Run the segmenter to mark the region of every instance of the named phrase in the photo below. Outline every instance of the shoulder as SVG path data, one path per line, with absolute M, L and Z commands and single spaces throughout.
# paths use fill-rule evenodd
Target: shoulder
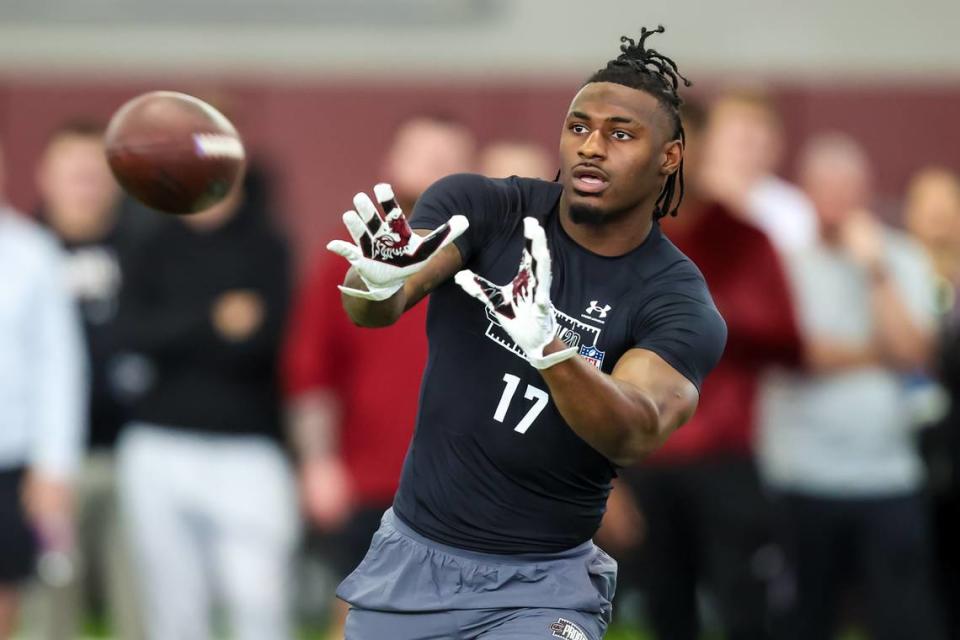
M 644 297 L 653 298 L 668 294 L 685 296 L 712 304 L 706 280 L 698 266 L 665 236 L 660 235 L 650 253 L 649 264 L 640 278 L 638 290 L 643 292 Z
M 676 315 L 688 317 L 699 316 L 708 324 L 716 324 L 719 330 L 725 330 L 725 325 L 712 297 L 706 280 L 699 267 L 667 238 L 662 235 L 651 253 L 651 265 L 639 279 L 634 290 L 637 301 L 636 308 L 643 324 L 649 321 L 659 322 L 665 318 Z
M 15 253 L 27 264 L 38 267 L 52 265 L 58 263 L 62 257 L 62 252 L 60 244 L 53 234 L 36 222 L 17 212 L 10 210 L 0 211 L 0 234 L 6 235 L 8 250 Z

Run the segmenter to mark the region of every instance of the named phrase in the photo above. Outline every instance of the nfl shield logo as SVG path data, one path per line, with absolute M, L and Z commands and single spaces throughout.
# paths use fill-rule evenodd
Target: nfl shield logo
M 580 349 L 579 355 L 595 366 L 596 368 L 601 369 L 602 364 L 605 353 L 594 346 L 583 345 Z

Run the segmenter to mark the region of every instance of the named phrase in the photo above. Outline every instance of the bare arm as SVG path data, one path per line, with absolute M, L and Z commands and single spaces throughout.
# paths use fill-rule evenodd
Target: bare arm
M 884 240 L 882 226 L 875 221 L 869 212 L 864 211 L 853 214 L 841 230 L 841 245 L 852 259 L 867 271 L 869 282 L 869 292 L 871 311 L 874 322 L 874 344 L 881 361 L 887 365 L 901 370 L 911 370 L 928 364 L 933 348 L 933 334 L 915 321 L 887 265 L 888 249 Z
M 339 453 L 339 431 L 341 416 L 339 400 L 331 390 L 316 389 L 302 394 L 291 401 L 288 406 L 288 419 L 291 439 L 299 460 L 298 474 L 301 501 L 305 513 L 313 524 L 325 530 L 335 530 L 343 525 L 350 513 L 352 500 L 350 475 Z
M 893 367 L 903 370 L 911 370 L 928 365 L 933 351 L 934 336 L 915 322 L 902 298 L 894 280 L 884 267 L 876 266 L 871 271 L 870 299 L 875 323 L 876 338 L 885 360 Z
M 881 355 L 878 349 L 872 342 L 861 346 L 849 344 L 827 338 L 813 337 L 806 340 L 805 349 L 805 364 L 812 372 L 824 374 L 836 373 L 841 371 L 878 365 L 881 361 Z
M 459 251 L 453 243 L 442 249 L 426 263 L 422 269 L 408 278 L 401 289 L 391 297 L 381 301 L 375 301 L 342 294 L 343 307 L 350 318 L 358 327 L 383 327 L 391 325 L 398 320 L 402 313 L 413 306 L 462 268 L 463 262 Z M 345 286 L 362 290 L 366 288 L 359 276 L 352 267 L 348 272 L 344 282 Z M 431 231 L 423 230 L 414 230 L 419 236 L 426 236 Z
M 694 385 L 653 352 L 643 349 L 631 349 L 618 361 L 611 375 L 603 374 L 581 358 L 571 358 L 541 371 L 559 411 L 571 428 L 590 445 L 617 465 L 628 466 L 658 448 L 671 433 L 692 417 L 700 397 Z M 546 351 L 558 351 L 566 346 L 556 339 Z

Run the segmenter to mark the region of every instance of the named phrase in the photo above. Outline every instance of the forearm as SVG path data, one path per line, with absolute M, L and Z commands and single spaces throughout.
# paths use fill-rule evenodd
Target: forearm
M 650 396 L 635 386 L 618 380 L 601 372 L 581 358 L 574 357 L 541 371 L 556 406 L 569 426 L 585 441 L 615 464 L 626 466 L 654 450 L 661 444 L 670 430 L 663 420 L 660 409 Z M 556 339 L 547 352 L 564 347 Z
M 384 300 L 376 301 L 341 293 L 343 307 L 348 316 L 356 326 L 373 328 L 390 326 L 399 319 L 406 307 L 406 286 L 399 289 L 393 296 Z M 366 285 L 352 267 L 345 277 L 344 286 L 354 289 L 367 290 Z
M 289 438 L 297 457 L 301 460 L 330 458 L 338 454 L 339 442 L 337 427 L 340 421 L 340 412 L 339 403 L 333 391 L 319 388 L 301 393 L 287 403 L 287 417 Z
M 422 269 L 408 278 L 398 292 L 384 301 L 373 301 L 342 293 L 343 307 L 354 324 L 363 327 L 382 327 L 391 325 L 398 320 L 402 313 L 416 304 L 449 279 L 463 267 L 463 261 L 456 245 L 451 244 L 441 250 L 424 265 Z M 345 278 L 344 285 L 349 288 L 366 290 L 366 286 L 354 268 L 350 268 Z
M 928 366 L 933 344 L 932 336 L 915 323 L 895 286 L 893 279 L 885 270 L 878 270 L 872 272 L 870 300 L 874 318 L 877 342 L 886 360 L 895 367 L 908 370 Z
M 875 366 L 881 364 L 881 357 L 876 346 L 871 343 L 860 345 L 852 345 L 829 339 L 815 337 L 807 340 L 805 347 L 805 359 L 807 368 L 816 373 L 827 374 L 853 369 Z

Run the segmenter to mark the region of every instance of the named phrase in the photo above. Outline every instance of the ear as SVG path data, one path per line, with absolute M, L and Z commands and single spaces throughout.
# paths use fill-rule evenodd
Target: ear
M 683 154 L 683 143 L 679 139 L 670 141 L 664 144 L 662 160 L 660 171 L 661 175 L 671 175 L 677 171 L 682 160 Z

